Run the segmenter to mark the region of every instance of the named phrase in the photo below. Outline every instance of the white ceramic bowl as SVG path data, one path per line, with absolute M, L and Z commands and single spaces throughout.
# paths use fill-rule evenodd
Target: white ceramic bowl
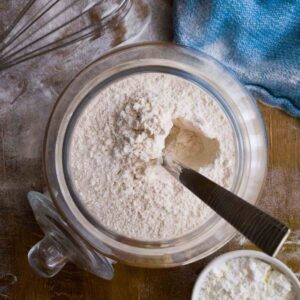
M 270 265 L 275 269 L 279 271 L 283 274 L 287 276 L 292 284 L 294 289 L 296 293 L 296 300 L 300 300 L 300 283 L 294 273 L 283 263 L 279 260 L 273 257 L 271 257 L 261 252 L 249 250 L 241 250 L 239 251 L 234 251 L 226 253 L 218 257 L 208 264 L 201 273 L 198 278 L 194 286 L 191 299 L 194 300 L 199 300 L 200 290 L 203 284 L 205 279 L 210 271 L 214 268 L 221 265 L 227 261 L 234 258 L 241 257 L 250 257 L 259 259 L 265 262 Z

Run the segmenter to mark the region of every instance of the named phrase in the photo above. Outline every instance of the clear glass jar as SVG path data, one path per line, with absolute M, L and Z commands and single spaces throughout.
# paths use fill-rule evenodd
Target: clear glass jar
M 133 45 L 117 49 L 103 56 L 81 71 L 66 88 L 59 98 L 54 108 L 49 121 L 45 138 L 44 149 L 44 170 L 50 197 L 54 203 L 58 212 L 57 216 L 62 220 L 63 224 L 60 228 L 67 227 L 67 239 L 72 239 L 77 241 L 70 246 L 63 238 L 55 239 L 55 243 L 60 244 L 54 250 L 42 252 L 43 266 L 48 265 L 45 259 L 55 253 L 64 264 L 68 259 L 82 266 L 96 261 L 83 262 L 80 258 L 80 252 L 72 251 L 72 247 L 79 247 L 83 254 L 86 250 L 94 251 L 114 260 L 137 266 L 155 268 L 160 267 L 164 268 L 187 264 L 205 257 L 216 251 L 233 238 L 235 231 L 229 224 L 216 214 L 212 214 L 201 226 L 192 232 L 175 239 L 151 242 L 131 239 L 109 231 L 88 215 L 77 199 L 67 174 L 68 148 L 68 143 L 74 122 L 83 108 L 96 93 L 115 80 L 129 75 L 144 72 L 160 72 L 172 74 L 194 82 L 209 93 L 218 103 L 225 113 L 232 127 L 235 136 L 237 160 L 236 167 L 236 174 L 232 188 L 235 193 L 251 203 L 255 203 L 260 195 L 266 173 L 267 161 L 267 146 L 264 125 L 258 109 L 253 99 L 241 84 L 236 80 L 232 74 L 213 59 L 202 53 L 183 47 L 166 43 L 150 43 Z M 31 254 L 36 259 L 30 263 L 35 269 L 39 269 L 39 254 L 35 248 Z M 31 203 L 34 207 L 32 199 L 38 195 L 31 194 Z M 49 224 L 43 225 L 47 236 L 47 228 Z M 61 235 L 65 234 L 66 229 L 61 229 Z M 57 226 L 52 231 L 54 237 Z M 60 257 L 59 252 L 64 252 Z M 109 259 L 105 263 L 110 264 Z M 58 269 L 63 266 L 57 265 Z M 87 269 L 91 271 L 90 265 Z M 68 247 L 63 245 L 67 243 Z

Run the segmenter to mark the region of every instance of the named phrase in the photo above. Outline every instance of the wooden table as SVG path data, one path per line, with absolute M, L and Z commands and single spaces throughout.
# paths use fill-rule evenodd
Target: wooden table
M 69 265 L 55 278 L 46 280 L 33 274 L 27 263 L 27 253 L 31 246 L 41 238 L 41 232 L 36 224 L 30 209 L 25 199 L 27 191 L 32 188 L 37 189 L 42 188 L 41 164 L 28 161 L 23 161 L 12 163 L 9 154 L 5 148 L 5 137 L 9 129 L 3 122 L 0 132 L 0 161 L 2 181 L 1 187 L 0 208 L 0 298 L 27 300 L 70 299 L 132 300 L 150 300 L 154 299 L 165 300 L 180 300 L 189 299 L 193 285 L 201 269 L 214 257 L 229 250 L 245 248 L 252 248 L 252 246 L 239 237 L 215 254 L 202 261 L 186 266 L 172 269 L 158 270 L 140 269 L 119 264 L 115 266 L 116 273 L 113 281 L 105 281 Z M 269 143 L 269 170 L 262 197 L 258 205 L 265 209 L 291 226 L 294 231 L 289 242 L 278 256 L 293 269 L 299 276 L 300 268 L 299 246 L 300 224 L 300 154 L 300 121 L 278 110 L 260 105 L 267 128 Z M 28 184 L 27 175 L 32 179 L 32 183 Z

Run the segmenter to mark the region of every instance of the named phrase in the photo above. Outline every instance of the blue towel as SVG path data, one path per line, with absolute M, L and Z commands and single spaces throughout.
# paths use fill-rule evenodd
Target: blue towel
M 268 104 L 282 109 L 294 116 L 300 117 L 300 0 L 174 0 L 174 32 L 175 42 L 184 45 L 200 50 L 212 56 L 236 73 L 239 78 L 254 95 Z

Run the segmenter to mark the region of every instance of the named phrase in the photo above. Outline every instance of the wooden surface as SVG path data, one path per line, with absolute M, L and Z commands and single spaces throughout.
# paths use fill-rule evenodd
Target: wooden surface
M 40 189 L 43 184 L 41 173 L 41 164 L 28 161 L 16 161 L 12 163 L 11 154 L 15 149 L 5 149 L 5 137 L 9 130 L 14 130 L 9 128 L 2 121 L 0 133 L 0 166 L 1 170 L 0 225 L 0 298 L 32 300 L 65 299 L 144 300 L 162 300 L 166 299 L 179 300 L 189 299 L 193 285 L 200 271 L 213 257 L 209 257 L 202 261 L 190 265 L 172 269 L 158 270 L 151 270 L 129 267 L 118 263 L 115 268 L 116 272 L 113 281 L 105 281 L 69 265 L 55 278 L 47 280 L 34 275 L 27 264 L 27 253 L 31 246 L 41 238 L 41 232 L 36 224 L 26 199 L 26 193 L 31 189 Z M 300 272 L 299 244 L 300 222 L 300 158 L 299 154 L 300 146 L 300 121 L 287 115 L 280 111 L 260 105 L 266 125 L 269 141 L 269 169 L 266 183 L 259 205 L 291 226 L 294 231 L 291 239 L 278 256 L 293 269 L 296 274 Z M 215 256 L 232 249 L 251 248 L 252 246 L 239 237 L 238 237 L 227 246 L 214 255 Z M 10 116 L 0 119 L 4 120 Z

